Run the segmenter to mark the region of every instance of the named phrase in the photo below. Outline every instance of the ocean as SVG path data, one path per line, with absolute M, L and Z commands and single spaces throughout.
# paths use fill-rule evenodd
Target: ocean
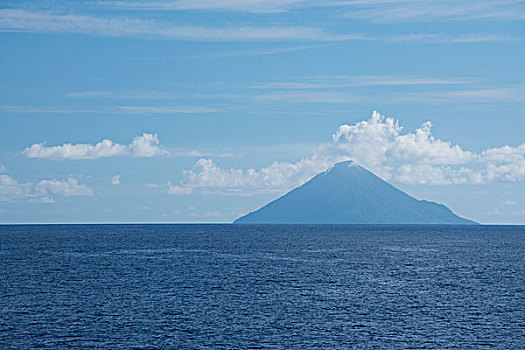
M 376 225 L 16 225 L 0 227 L 0 349 L 62 348 L 103 349 L 347 349 L 455 348 L 460 349 L 525 349 L 525 227 L 516 226 Z

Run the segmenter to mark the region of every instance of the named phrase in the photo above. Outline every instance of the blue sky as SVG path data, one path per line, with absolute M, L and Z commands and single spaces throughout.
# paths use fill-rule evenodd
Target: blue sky
M 107 1 L 2 1 L 0 15 L 0 222 L 229 222 L 279 196 L 339 160 L 353 159 L 417 198 L 442 202 L 459 214 L 484 223 L 525 223 L 525 42 L 525 1 L 422 1 L 414 0 L 310 1 L 306 0 L 262 1 L 249 0 Z

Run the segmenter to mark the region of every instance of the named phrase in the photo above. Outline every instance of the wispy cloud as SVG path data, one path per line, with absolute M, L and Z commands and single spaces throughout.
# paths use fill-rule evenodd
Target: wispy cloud
M 172 155 L 176 157 L 212 157 L 212 156 L 220 158 L 239 158 L 245 155 L 241 153 L 232 152 L 228 151 L 218 151 L 214 152 L 208 151 L 202 151 L 194 149 L 180 149 L 176 150 L 170 150 Z
M 180 11 L 191 10 L 224 11 L 235 12 L 258 13 L 264 14 L 285 12 L 292 5 L 304 2 L 304 0 L 224 0 L 220 1 L 212 0 L 179 0 L 177 1 L 108 1 L 98 2 L 99 5 L 125 10 L 148 11 Z
M 525 19 L 525 11 L 524 2 L 520 0 L 469 0 L 460 2 L 452 0 L 437 0 L 429 1 L 407 0 L 395 0 L 393 1 L 386 0 L 382 1 L 348 1 L 347 4 L 353 7 L 352 11 L 345 14 L 344 16 L 350 18 L 370 21 L 378 23 L 413 22 L 457 21 L 476 20 L 521 20 Z
M 426 42 L 431 43 L 452 43 L 489 42 L 510 40 L 504 36 L 491 34 L 481 34 L 474 36 L 454 35 L 448 36 L 430 33 L 412 33 L 407 35 L 387 36 L 372 36 L 359 33 L 331 33 L 317 27 L 295 26 L 256 26 L 234 25 L 226 27 L 207 27 L 195 25 L 179 25 L 165 19 L 144 19 L 136 17 L 104 16 L 66 14 L 18 9 L 0 9 L 0 31 L 9 32 L 26 32 L 56 34 L 79 34 L 110 37 L 131 37 L 149 39 L 161 39 L 217 42 L 236 41 L 310 41 L 325 42 L 348 41 Z
M 250 88 L 261 89 L 323 89 L 344 88 L 374 86 L 400 86 L 423 85 L 458 85 L 469 84 L 473 82 L 474 78 L 449 78 L 445 77 L 439 78 L 412 76 L 352 76 L 336 75 L 334 76 L 316 76 L 306 77 L 299 81 L 285 81 L 258 83 L 249 85 Z
M 202 41 L 271 41 L 304 40 L 320 41 L 361 40 L 366 39 L 362 35 L 354 34 L 330 34 L 316 28 L 292 26 L 267 26 L 263 27 L 243 26 L 220 27 L 184 26 L 174 24 L 168 21 L 157 19 L 144 19 L 125 17 L 100 17 L 89 15 L 60 14 L 49 12 L 39 12 L 17 9 L 1 9 L 0 14 L 0 31 L 14 31 L 44 33 L 64 33 L 94 35 L 99 36 L 132 37 Z
M 124 99 L 163 99 L 172 98 L 175 96 L 172 94 L 163 93 L 156 91 L 128 91 L 124 92 L 122 91 L 100 90 L 95 90 L 91 91 L 78 91 L 70 92 L 66 93 L 66 97 L 75 98 L 101 98 Z
M 376 103 L 380 101 L 385 104 L 416 103 L 436 104 L 445 103 L 461 103 L 467 106 L 474 104 L 484 104 L 496 102 L 507 102 L 512 103 L 525 101 L 525 86 L 518 84 L 509 86 L 481 87 L 484 83 L 478 78 L 450 78 L 398 77 L 378 77 L 330 77 L 312 78 L 290 81 L 250 83 L 232 88 L 250 90 L 252 93 L 226 93 L 204 94 L 192 94 L 191 97 L 197 99 L 217 99 L 230 100 L 241 99 L 246 100 L 272 102 L 341 104 L 367 101 Z M 373 88 L 382 86 L 396 86 L 396 90 L 386 92 L 382 90 L 363 90 L 362 88 Z M 419 86 L 428 86 L 423 90 L 413 89 Z
M 337 43 L 324 43 L 324 44 L 283 47 L 262 49 L 244 50 L 229 51 L 225 52 L 212 53 L 204 55 L 183 56 L 162 58 L 160 59 L 173 59 L 196 58 L 200 58 L 204 57 L 208 58 L 213 57 L 235 57 L 258 56 L 262 56 L 280 54 L 296 52 L 300 51 L 311 50 L 331 46 Z M 364 35 L 361 39 L 365 40 Z
M 195 149 L 190 149 L 192 150 L 177 150 L 172 152 L 173 155 L 177 157 L 208 157 L 212 155 L 212 153 L 200 151 Z
M 519 20 L 525 18 L 525 13 L 522 0 L 468 0 L 459 2 L 452 0 L 435 0 L 431 1 L 411 0 L 339 0 L 325 1 L 303 0 L 192 0 L 162 1 L 100 1 L 95 4 L 100 7 L 111 8 L 116 10 L 168 12 L 179 11 L 206 11 L 239 12 L 257 14 L 276 14 L 314 8 L 335 8 L 339 12 L 347 8 L 351 10 L 344 15 L 348 17 L 382 23 L 416 21 L 459 20 L 477 20 L 481 19 L 500 20 Z
M 220 112 L 220 109 L 202 107 L 194 106 L 120 106 L 119 109 L 127 112 L 141 114 L 196 114 L 213 113 Z
M 405 93 L 396 93 L 389 97 L 385 98 L 384 103 L 400 103 L 407 102 L 416 103 L 435 104 L 451 102 L 487 103 L 504 101 L 511 102 L 521 102 L 525 101 L 525 88 L 520 86 L 515 87 L 510 87 L 475 89 L 452 90 L 423 92 Z
M 420 104 L 435 104 L 450 103 L 461 104 L 464 108 L 498 102 L 516 103 L 525 101 L 525 86 L 521 84 L 498 86 L 492 86 L 481 78 L 471 77 L 444 77 L 440 78 L 420 76 L 355 76 L 336 75 L 332 76 L 307 76 L 296 80 L 222 84 L 215 93 L 193 93 L 189 91 L 181 94 L 151 91 L 144 92 L 92 91 L 69 93 L 78 99 L 104 98 L 111 100 L 130 100 L 135 99 L 154 100 L 193 100 L 196 105 L 125 105 L 96 108 L 90 107 L 78 107 L 0 106 L 0 110 L 9 113 L 76 114 L 74 113 L 148 115 L 196 115 L 222 112 L 246 107 L 252 113 L 290 113 L 284 109 L 286 105 L 295 103 L 337 105 L 360 102 L 391 104 L 409 103 Z M 314 113 L 318 115 L 322 113 L 339 114 L 344 112 L 325 109 Z M 245 101 L 248 105 L 244 107 L 238 105 L 237 100 Z M 395 91 L 380 89 L 381 87 L 395 87 Z M 261 109 L 254 109 L 253 104 L 262 105 Z M 313 112 L 305 109 L 302 114 L 310 114 Z M 207 86 L 214 84 L 208 81 Z
M 314 92 L 306 91 L 292 91 L 288 92 L 279 92 L 264 94 L 260 94 L 253 97 L 255 100 L 271 101 L 304 102 L 305 103 L 327 103 L 331 104 L 348 103 L 360 101 L 364 100 L 363 96 L 355 94 L 336 91 L 318 91 Z
M 199 58 L 219 58 L 240 57 L 261 56 L 283 54 L 316 49 L 332 46 L 343 41 L 338 41 L 334 42 L 331 42 L 309 45 L 284 46 L 255 49 L 235 50 L 231 50 L 215 52 L 208 52 L 204 54 L 185 54 L 173 56 L 146 56 L 127 57 L 126 60 L 141 61 L 162 61 L 183 60 Z M 72 97 L 76 96 L 76 92 L 68 94 Z
M 412 33 L 409 34 L 390 36 L 384 38 L 385 41 L 405 43 L 416 42 L 420 43 L 451 44 L 471 43 L 492 42 L 501 42 L 515 40 L 506 36 L 498 34 L 489 34 L 467 35 L 460 34 L 450 35 L 423 33 Z
M 179 106 L 130 106 L 100 107 L 100 108 L 80 106 L 76 107 L 53 107 L 31 106 L 0 106 L 0 110 L 9 113 L 13 113 L 62 114 L 74 114 L 79 113 L 102 114 L 100 113 L 111 114 L 199 114 L 216 113 L 221 111 L 221 109 L 202 106 L 181 105 Z M 135 94 L 131 94 L 126 98 L 124 93 L 116 95 L 103 94 L 107 97 L 112 96 L 117 99 L 129 99 Z M 85 96 L 90 98 L 98 95 L 94 92 L 90 92 Z M 161 99 L 157 96 L 152 96 L 151 99 Z M 84 97 L 83 93 L 79 93 L 79 98 Z M 148 96 L 143 96 L 143 99 L 148 99 Z
M 60 107 L 38 106 L 13 106 L 1 105 L 0 110 L 7 113 L 33 113 L 56 114 L 81 113 L 100 113 L 105 111 L 98 108 L 80 106 L 78 107 Z
M 240 158 L 244 156 L 244 154 L 240 153 L 225 151 L 213 152 L 201 151 L 194 149 L 188 150 L 174 150 L 170 153 L 176 157 L 207 157 L 230 158 Z

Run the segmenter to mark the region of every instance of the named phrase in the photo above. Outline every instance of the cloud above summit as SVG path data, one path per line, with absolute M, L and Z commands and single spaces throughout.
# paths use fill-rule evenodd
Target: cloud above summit
M 232 194 L 252 194 L 264 192 L 283 192 L 301 184 L 338 161 L 353 160 L 387 180 L 398 183 L 435 185 L 472 183 L 525 182 L 525 143 L 517 146 L 505 146 L 497 148 L 489 148 L 482 152 L 478 153 L 464 149 L 459 145 L 432 136 L 432 123 L 427 121 L 413 131 L 405 131 L 396 118 L 383 116 L 378 112 L 374 111 L 369 119 L 350 124 L 340 125 L 332 135 L 332 141 L 322 144 L 312 156 L 293 163 L 275 162 L 267 167 L 256 169 L 223 168 L 210 159 L 201 158 L 191 169 L 183 171 L 182 178 L 176 185 L 169 183 L 169 193 L 178 195 L 196 192 Z
M 358 161 L 362 164 L 375 165 L 389 163 L 395 164 L 412 163 L 437 164 L 460 164 L 472 160 L 474 156 L 471 152 L 463 150 L 460 146 L 434 138 L 431 133 L 432 122 L 426 122 L 413 132 L 403 133 L 403 129 L 395 118 L 386 118 L 374 111 L 370 119 L 358 122 L 352 125 L 343 124 L 339 127 L 332 137 L 335 148 Z
M 525 181 L 525 144 L 513 147 L 508 145 L 498 148 L 489 148 L 481 153 L 477 153 L 464 149 L 460 146 L 434 137 L 431 131 L 432 123 L 426 122 L 413 131 L 404 132 L 398 121 L 391 117 L 385 117 L 374 111 L 370 119 L 352 124 L 341 125 L 333 136 L 333 143 L 328 147 L 331 151 L 336 150 L 338 155 L 347 156 L 389 180 L 404 183 L 437 184 L 464 183 L 511 182 L 520 182 Z
M 464 169 L 459 171 L 454 168 L 479 161 L 480 156 L 457 145 L 435 138 L 431 133 L 432 123 L 427 121 L 414 131 L 404 132 L 397 119 L 390 117 L 385 117 L 375 111 L 369 119 L 352 124 L 342 124 L 332 136 L 333 143 L 327 146 L 328 154 L 336 154 L 352 159 L 388 180 L 405 183 L 438 184 L 472 182 L 482 180 L 471 178 L 463 178 L 468 173 L 474 175 L 474 171 Z

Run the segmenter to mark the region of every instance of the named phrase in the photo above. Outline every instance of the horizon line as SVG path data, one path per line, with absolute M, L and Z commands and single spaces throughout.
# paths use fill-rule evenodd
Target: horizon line
M 513 223 L 488 223 L 466 224 L 442 224 L 422 223 L 418 224 L 410 223 L 405 224 L 401 223 L 321 223 L 259 223 L 261 224 L 253 223 L 216 222 L 47 222 L 27 223 L 18 222 L 14 223 L 0 223 L 0 226 L 23 226 L 68 225 L 233 225 L 242 226 L 279 225 L 332 225 L 361 226 L 525 226 L 525 224 Z

